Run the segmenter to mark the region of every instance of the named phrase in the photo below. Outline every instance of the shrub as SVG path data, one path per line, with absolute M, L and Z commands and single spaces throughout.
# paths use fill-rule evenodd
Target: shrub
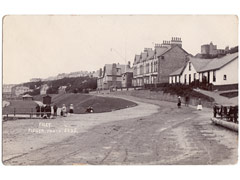
M 191 85 L 187 85 L 179 84 L 173 85 L 169 84 L 168 86 L 163 87 L 163 89 L 162 89 L 164 93 L 169 93 L 173 95 L 184 96 L 182 97 L 187 96 L 196 98 L 200 98 L 207 101 L 212 102 L 214 101 L 214 99 L 210 97 L 195 91 L 194 91 L 192 86 Z

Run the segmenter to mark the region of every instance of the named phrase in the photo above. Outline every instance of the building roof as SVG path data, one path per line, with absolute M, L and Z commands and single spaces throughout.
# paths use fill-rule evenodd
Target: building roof
M 199 72 L 203 72 L 206 71 L 219 69 L 223 67 L 224 66 L 237 58 L 238 58 L 238 52 L 231 54 L 227 54 L 227 55 L 220 58 L 216 58 L 211 60 L 208 64 L 200 69 Z
M 151 49 L 150 48 L 147 52 L 147 58 L 145 59 L 149 60 L 153 58 L 154 56 L 154 51 Z
M 168 50 L 172 48 L 169 46 L 170 47 L 163 46 L 161 47 L 157 47 L 155 48 L 155 52 L 157 57 L 160 56 Z
M 140 55 L 135 55 L 135 58 L 134 63 L 136 63 L 140 62 Z
M 187 63 L 190 61 L 193 65 L 194 69 L 198 72 L 203 68 L 206 66 L 207 66 L 207 64 L 213 59 L 204 59 L 192 57 L 189 57 L 189 61 Z
M 26 94 L 21 97 L 26 98 L 32 98 L 34 96 L 28 95 L 30 94 Z
M 147 52 L 142 52 L 140 56 L 140 62 L 145 61 L 147 57 Z
M 121 69 L 121 73 L 125 73 L 125 71 L 127 71 L 127 73 L 130 68 L 129 69 L 128 65 L 120 64 L 116 64 L 116 68 L 119 69 Z M 112 68 L 113 64 L 105 64 L 105 75 L 112 75 Z M 119 75 L 121 75 L 120 73 Z
M 234 54 L 229 54 L 220 58 L 209 59 L 205 59 L 193 57 L 189 57 L 189 61 L 182 67 L 170 74 L 170 76 L 179 75 L 181 75 L 187 64 L 187 63 L 191 62 L 194 68 L 197 72 L 202 72 L 219 69 L 221 68 L 230 62 L 238 58 L 238 53 L 232 53 Z
M 172 76 L 181 75 L 183 71 L 185 68 L 185 66 L 182 67 L 178 69 L 169 75 Z

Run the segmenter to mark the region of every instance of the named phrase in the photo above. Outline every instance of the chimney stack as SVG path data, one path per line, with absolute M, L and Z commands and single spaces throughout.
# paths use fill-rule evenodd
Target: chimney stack
M 171 47 L 177 46 L 182 47 L 182 42 L 180 37 L 172 37 L 172 39 L 170 43 L 171 45 Z

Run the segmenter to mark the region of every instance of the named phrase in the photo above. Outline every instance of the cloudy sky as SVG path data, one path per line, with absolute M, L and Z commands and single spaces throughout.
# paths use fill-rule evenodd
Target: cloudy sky
M 136 16 L 74 16 L 50 16 L 6 16 L 3 20 L 3 83 L 16 83 L 27 82 L 31 78 L 46 78 L 50 76 L 54 76 L 60 73 L 68 73 L 82 70 L 95 71 L 102 67 L 107 63 L 125 63 L 125 58 L 132 63 L 135 54 L 139 54 L 146 47 L 153 47 L 155 43 L 162 43 L 163 40 L 171 40 L 172 37 L 181 37 L 183 44 L 183 48 L 188 52 L 194 55 L 200 52 L 200 45 L 212 42 L 220 48 L 231 47 L 238 45 L 238 21 L 236 16 Z

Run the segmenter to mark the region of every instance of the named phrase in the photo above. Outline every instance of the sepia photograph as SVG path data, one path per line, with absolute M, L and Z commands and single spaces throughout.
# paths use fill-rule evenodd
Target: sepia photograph
M 46 165 L 236 165 L 238 161 L 238 17 L 234 15 L 7 15 L 2 18 L 2 163 L 7 166 Z

